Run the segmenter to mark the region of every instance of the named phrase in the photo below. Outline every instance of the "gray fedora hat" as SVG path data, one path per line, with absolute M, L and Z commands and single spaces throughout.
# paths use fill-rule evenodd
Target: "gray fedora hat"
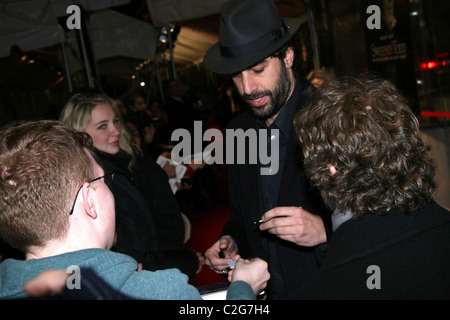
M 204 66 L 211 71 L 220 74 L 231 74 L 239 72 L 265 59 L 286 44 L 296 33 L 301 23 L 300 19 L 287 18 L 283 18 L 272 0 L 233 0 L 222 4 L 219 31 L 219 42 L 213 45 L 207 52 L 204 57 L 203 62 Z

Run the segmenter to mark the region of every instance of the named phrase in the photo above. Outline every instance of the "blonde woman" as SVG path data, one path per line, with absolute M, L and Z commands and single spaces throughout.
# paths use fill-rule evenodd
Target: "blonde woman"
M 93 92 L 82 92 L 75 94 L 69 99 L 61 113 L 60 120 L 70 125 L 76 129 L 87 133 L 92 137 L 95 157 L 104 170 L 115 172 L 114 180 L 111 188 L 116 201 L 117 237 L 117 246 L 119 250 L 133 257 L 142 264 L 144 269 L 152 270 L 176 267 L 192 278 L 202 267 L 202 257 L 187 247 L 183 243 L 185 232 L 183 219 L 176 199 L 171 190 L 166 173 L 153 160 L 142 153 L 139 148 L 131 142 L 132 138 L 126 129 L 119 110 L 114 100 L 104 94 Z

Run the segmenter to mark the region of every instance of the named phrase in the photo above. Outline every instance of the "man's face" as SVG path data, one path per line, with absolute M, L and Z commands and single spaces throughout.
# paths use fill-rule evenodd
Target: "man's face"
M 138 110 L 146 110 L 147 108 L 147 106 L 144 98 L 140 96 L 138 96 L 135 101 L 134 106 L 135 109 Z
M 284 61 L 277 58 L 269 57 L 256 65 L 234 76 L 233 80 L 239 92 L 243 99 L 249 106 L 250 111 L 257 119 L 267 120 L 277 115 L 288 99 L 292 91 L 292 82 Z

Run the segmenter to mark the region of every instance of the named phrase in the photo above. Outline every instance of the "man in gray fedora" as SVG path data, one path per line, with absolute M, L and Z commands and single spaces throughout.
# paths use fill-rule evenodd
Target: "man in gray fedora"
M 268 299 L 280 299 L 302 285 L 316 273 L 325 254 L 327 239 L 331 233 L 329 214 L 316 191 L 311 188 L 302 168 L 302 157 L 293 124 L 294 115 L 307 102 L 310 84 L 306 79 L 294 77 L 294 66 L 298 56 L 297 47 L 299 40 L 297 35 L 300 19 L 283 18 L 272 0 L 232 0 L 222 6 L 220 23 L 219 42 L 212 46 L 206 54 L 203 62 L 206 68 L 216 73 L 231 76 L 239 93 L 248 106 L 247 112 L 233 119 L 227 129 L 267 131 L 267 146 L 269 150 L 277 141 L 279 156 L 279 168 L 273 172 L 261 174 L 264 163 L 251 164 L 249 160 L 242 164 L 228 164 L 230 199 L 232 209 L 230 220 L 225 224 L 220 239 L 206 251 L 207 264 L 218 273 L 225 274 L 229 267 L 228 262 L 239 257 L 260 257 L 268 262 L 271 276 L 267 290 Z M 254 147 L 247 140 L 245 147 L 247 152 Z M 256 144 L 261 147 L 261 140 Z

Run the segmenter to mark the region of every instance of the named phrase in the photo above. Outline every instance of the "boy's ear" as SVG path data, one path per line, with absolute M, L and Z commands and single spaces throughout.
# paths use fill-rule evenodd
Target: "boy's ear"
M 326 165 L 328 166 L 330 173 L 333 177 L 334 173 L 335 175 L 337 171 L 336 167 L 330 164 Z
M 93 192 L 89 185 L 89 183 L 85 182 L 82 187 L 81 193 L 82 193 L 83 200 L 84 206 L 86 212 L 92 219 L 96 219 L 97 215 L 95 207 L 95 202 L 93 199 Z

